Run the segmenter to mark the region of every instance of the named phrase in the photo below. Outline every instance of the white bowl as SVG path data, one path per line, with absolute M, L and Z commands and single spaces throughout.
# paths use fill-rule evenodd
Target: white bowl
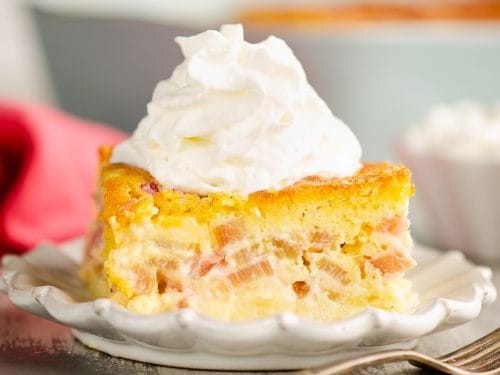
M 430 152 L 413 150 L 402 141 L 396 146 L 400 159 L 412 170 L 416 191 L 416 203 L 412 217 L 412 227 L 417 238 L 427 243 L 440 248 L 459 248 L 472 259 L 484 262 L 500 262 L 500 161 L 475 160 L 434 154 Z
M 253 27 L 246 30 L 248 40 L 257 41 L 272 33 L 285 39 L 302 63 L 311 83 L 337 116 L 348 124 L 359 138 L 363 147 L 365 160 L 391 159 L 390 142 L 394 134 L 436 102 L 448 102 L 470 97 L 488 103 L 499 99 L 500 74 L 496 74 L 500 65 L 500 22 L 456 23 L 442 23 L 410 22 L 359 27 L 351 29 L 344 28 L 309 31 L 278 28 L 261 29 Z M 223 4 L 224 0 L 205 1 L 205 10 L 193 14 L 206 13 L 205 21 L 178 15 L 176 22 L 158 10 L 157 1 L 135 2 L 138 11 L 124 7 L 120 1 L 106 2 L 114 5 L 100 11 L 86 11 L 90 6 L 67 6 L 72 3 L 79 4 L 84 1 L 64 0 L 38 1 L 32 0 L 34 13 L 61 105 L 70 112 L 132 130 L 144 114 L 155 84 L 170 75 L 173 69 L 183 59 L 172 38 L 177 35 L 189 35 L 211 27 L 218 28 L 221 22 L 236 22 L 237 5 L 244 6 L 244 1 L 226 0 L 229 5 L 217 7 L 213 1 Z M 224 13 L 217 16 L 211 13 L 215 8 Z

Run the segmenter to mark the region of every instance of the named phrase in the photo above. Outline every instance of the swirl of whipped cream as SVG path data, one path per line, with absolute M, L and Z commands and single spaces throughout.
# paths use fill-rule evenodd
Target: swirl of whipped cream
M 242 25 L 224 25 L 219 32 L 210 30 L 191 37 L 178 37 L 174 40 L 180 45 L 186 59 L 174 71 L 170 78 L 158 83 L 148 107 L 148 114 L 141 122 L 132 136 L 114 149 L 111 161 L 127 163 L 147 170 L 166 188 L 202 194 L 221 191 L 247 194 L 261 190 L 280 189 L 308 176 L 341 177 L 354 174 L 360 166 L 361 150 L 359 142 L 347 126 L 333 115 L 325 103 L 308 83 L 302 66 L 284 41 L 272 36 L 259 43 L 253 44 L 244 41 Z

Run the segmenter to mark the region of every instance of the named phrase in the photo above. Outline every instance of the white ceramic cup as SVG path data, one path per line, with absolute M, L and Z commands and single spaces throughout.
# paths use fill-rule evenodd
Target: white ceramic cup
M 444 155 L 437 155 L 424 151 L 415 151 L 408 147 L 401 140 L 396 147 L 397 153 L 403 162 L 412 170 L 416 191 L 415 203 L 412 218 L 412 226 L 416 238 L 440 248 L 447 249 L 453 248 L 461 250 L 471 258 L 483 262 L 500 262 L 500 161 L 492 161 L 459 159 Z

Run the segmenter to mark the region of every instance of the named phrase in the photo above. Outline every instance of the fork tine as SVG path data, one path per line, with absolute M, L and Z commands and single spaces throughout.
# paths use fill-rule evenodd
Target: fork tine
M 475 372 L 483 374 L 488 373 L 497 375 L 500 374 L 500 360 L 495 360 L 497 361 L 487 363 L 480 366 L 475 367 L 474 369 L 469 369 L 473 372 Z
M 470 356 L 480 351 L 484 347 L 496 342 L 500 339 L 500 327 L 487 335 L 457 350 L 437 358 L 438 359 L 447 362 L 454 362 L 458 361 L 463 358 Z
M 500 351 L 500 341 L 499 341 L 491 344 L 492 345 L 479 347 L 479 349 L 467 355 L 463 355 L 459 357 L 455 357 L 447 360 L 444 362 L 458 366 L 468 365 L 481 360 Z
M 479 374 L 486 375 L 500 375 L 500 328 L 460 349 L 436 359 L 415 351 L 394 349 L 355 356 L 347 360 L 334 362 L 328 365 L 302 372 L 299 374 L 306 375 L 322 375 L 342 373 L 352 373 L 352 371 L 370 366 L 376 366 L 386 363 L 406 360 L 413 365 L 425 369 L 432 369 L 441 371 L 448 374 L 465 375 Z M 447 361 L 442 360 L 444 357 Z
M 483 357 L 476 360 L 461 367 L 465 368 L 469 370 L 480 371 L 484 371 L 492 369 L 498 369 L 500 374 L 500 352 L 498 350 L 488 355 Z

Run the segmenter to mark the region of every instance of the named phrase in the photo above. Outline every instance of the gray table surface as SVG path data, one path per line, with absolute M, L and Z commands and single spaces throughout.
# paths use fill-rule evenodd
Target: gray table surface
M 25 312 L 12 305 L 6 296 L 0 292 L 0 374 L 24 375 L 59 374 L 174 374 L 190 375 L 195 374 L 229 374 L 229 372 L 206 372 L 156 366 L 133 361 L 115 358 L 86 347 L 74 339 L 71 332 L 68 328 L 40 318 Z M 434 356 L 444 354 L 468 343 L 500 327 L 500 297 L 495 303 L 485 307 L 477 319 L 454 329 L 425 337 L 420 340 L 416 349 L 424 353 Z M 359 374 L 420 374 L 427 373 L 406 363 L 397 363 L 359 371 Z M 493 267 L 493 282 L 500 292 L 500 265 Z M 295 372 L 285 372 L 290 375 Z

